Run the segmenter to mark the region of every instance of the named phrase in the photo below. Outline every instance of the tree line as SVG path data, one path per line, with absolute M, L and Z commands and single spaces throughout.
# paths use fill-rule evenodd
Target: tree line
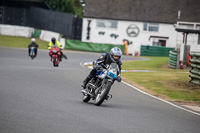
M 80 3 L 80 0 L 42 0 L 42 1 L 47 3 L 53 11 L 56 11 L 70 13 L 75 14 L 78 16 L 76 17 L 81 17 L 82 19 L 83 14 L 82 9 L 83 11 L 82 6 Z

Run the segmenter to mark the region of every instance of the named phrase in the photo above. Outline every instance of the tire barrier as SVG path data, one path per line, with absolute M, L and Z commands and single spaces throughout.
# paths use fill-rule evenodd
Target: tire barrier
M 192 70 L 191 68 L 190 73 L 192 73 L 188 76 L 192 79 L 188 82 L 200 85 L 200 52 L 191 52 L 190 54 L 191 58 L 190 61 Z
M 169 54 L 169 62 L 168 66 L 171 68 L 176 69 L 177 67 L 177 55 L 176 51 L 170 51 Z

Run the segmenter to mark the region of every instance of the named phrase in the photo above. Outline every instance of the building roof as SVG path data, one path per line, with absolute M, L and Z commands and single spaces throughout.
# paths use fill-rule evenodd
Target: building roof
M 108 19 L 121 20 L 149 22 L 170 23 L 176 23 L 177 21 L 196 22 L 200 22 L 200 0 L 86 0 L 85 2 L 84 13 L 84 17 L 93 18 Z M 180 9 L 180 19 L 176 19 L 178 18 L 178 12 Z

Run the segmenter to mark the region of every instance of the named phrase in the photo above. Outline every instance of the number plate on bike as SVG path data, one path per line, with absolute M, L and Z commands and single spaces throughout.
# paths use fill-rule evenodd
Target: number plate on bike
M 114 73 L 110 72 L 108 72 L 107 76 L 114 78 L 116 78 L 116 75 Z
M 54 50 L 51 52 L 56 53 L 57 53 L 57 50 Z

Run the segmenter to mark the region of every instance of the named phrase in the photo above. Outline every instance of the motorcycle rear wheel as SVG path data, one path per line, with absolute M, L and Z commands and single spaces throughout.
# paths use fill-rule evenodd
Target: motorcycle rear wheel
M 104 84 L 104 85 L 100 91 L 98 93 L 95 99 L 95 104 L 96 106 L 100 106 L 106 98 L 111 88 L 112 84 L 111 82 L 107 82 L 107 84 Z

